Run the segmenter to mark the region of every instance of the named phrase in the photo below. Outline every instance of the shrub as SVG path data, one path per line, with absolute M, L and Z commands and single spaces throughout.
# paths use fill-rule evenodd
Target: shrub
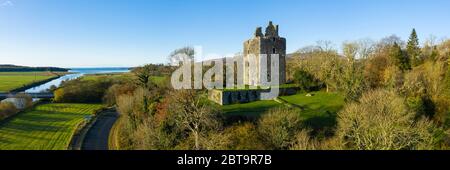
M 262 150 L 267 148 L 258 136 L 258 132 L 255 125 L 251 123 L 244 123 L 242 124 L 237 124 L 225 129 L 224 135 L 229 137 L 230 143 L 228 147 L 228 149 L 235 150 Z
M 28 108 L 32 106 L 32 98 L 28 95 L 21 93 L 17 94 L 14 97 L 6 99 L 7 100 L 0 101 L 0 120 L 4 119 L 17 113 L 21 110 L 24 109 Z
M 398 89 L 402 86 L 404 77 L 403 73 L 398 67 L 394 66 L 390 66 L 386 68 L 383 73 L 383 83 L 385 87 L 389 89 L 393 89 L 397 90 Z
M 207 134 L 204 137 L 200 138 L 201 142 L 199 142 L 203 145 L 202 148 L 204 148 L 206 150 L 229 150 L 231 146 L 232 143 L 231 134 L 229 134 L 221 132 L 212 131 Z
M 441 125 L 443 125 L 447 128 L 450 128 L 450 98 L 444 97 L 434 98 L 435 113 L 433 117 L 433 120 Z
M 33 105 L 33 101 L 32 97 L 24 93 L 19 93 L 14 96 L 15 102 L 16 107 L 19 109 L 25 109 L 31 107 Z
M 427 60 L 425 63 L 415 68 L 410 72 L 405 75 L 405 80 L 403 85 L 401 89 L 402 94 L 407 97 L 407 101 L 408 106 L 415 111 L 420 115 L 426 115 L 432 117 L 435 115 L 442 115 L 447 113 L 448 105 L 449 103 L 445 104 L 445 87 L 443 81 L 444 81 L 445 73 L 444 63 L 440 61 L 432 62 Z M 435 119 L 441 121 L 441 118 Z
M 380 55 L 381 56 L 376 56 L 368 60 L 364 69 L 364 76 L 369 87 L 374 88 L 381 87 L 383 83 L 383 73 L 386 68 L 388 65 L 389 60 L 387 57 Z
M 300 132 L 296 134 L 293 144 L 290 147 L 291 150 L 315 150 L 319 149 L 320 145 L 320 143 L 314 139 L 312 139 L 309 135 L 309 131 L 307 130 L 301 130 Z
M 316 137 L 317 138 L 314 138 L 310 135 L 312 130 L 304 129 L 299 132 L 296 135 L 289 149 L 292 150 L 339 150 L 343 149 L 342 144 L 339 139 L 335 137 L 329 138 L 325 138 L 320 140 Z
M 18 110 L 13 103 L 9 102 L 0 102 L 0 120 L 2 120 L 18 112 Z
M 309 72 L 300 69 L 300 70 L 295 71 L 294 76 L 294 82 L 299 86 L 300 90 L 305 91 L 310 91 L 319 86 L 318 80 L 311 74 Z
M 55 96 L 54 101 L 64 103 L 98 103 L 102 102 L 102 99 L 105 94 L 107 89 L 114 83 L 111 79 L 102 79 L 90 80 L 76 79 L 63 83 L 62 87 L 58 89 L 54 92 Z
M 129 84 L 114 84 L 107 90 L 104 97 L 103 96 L 103 101 L 106 105 L 111 106 L 115 105 L 116 103 L 116 99 L 121 95 L 128 94 L 132 94 L 136 87 L 133 86 Z
M 190 136 L 194 138 L 194 144 L 193 148 L 197 150 L 203 149 L 201 141 L 202 136 L 203 136 L 211 131 L 218 130 L 222 127 L 221 116 L 220 112 L 209 102 L 203 94 L 197 91 L 193 90 L 175 90 L 169 94 L 171 102 L 169 104 L 169 112 L 174 116 L 174 120 L 177 126 L 183 131 L 188 132 Z
M 417 116 L 427 116 L 431 118 L 435 115 L 435 106 L 432 100 L 426 96 L 420 97 L 421 96 L 416 96 L 414 97 L 407 97 L 406 102 L 406 103 L 408 107 L 409 108 L 416 113 Z
M 416 113 L 410 112 L 405 103 L 403 98 L 390 91 L 380 90 L 376 90 L 367 93 L 362 96 L 359 102 L 354 102 L 346 105 L 344 109 L 338 113 L 338 120 L 337 137 L 342 143 L 344 148 L 348 149 L 369 150 L 389 150 L 412 149 L 434 149 L 441 139 L 435 137 L 441 133 L 441 129 L 434 126 L 431 122 L 424 119 L 416 119 Z
M 278 108 L 267 111 L 269 113 L 264 114 L 261 118 L 258 124 L 258 132 L 260 136 L 264 143 L 268 145 L 272 149 L 287 149 L 292 141 L 295 135 L 301 126 L 301 122 L 298 111 L 294 109 L 284 108 Z
M 131 137 L 133 145 L 133 149 L 144 150 L 164 150 L 173 149 L 179 141 L 180 136 L 179 136 L 181 132 L 177 131 L 177 129 L 173 127 L 168 126 L 167 122 L 157 123 L 159 122 L 154 121 L 153 117 L 149 117 L 147 120 L 140 124 L 132 134 Z

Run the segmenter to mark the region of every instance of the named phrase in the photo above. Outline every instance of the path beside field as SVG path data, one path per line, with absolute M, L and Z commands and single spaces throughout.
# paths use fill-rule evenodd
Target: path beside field
M 99 115 L 96 121 L 92 127 L 90 128 L 85 137 L 81 148 L 83 150 L 108 150 L 108 140 L 110 131 L 112 127 L 118 118 L 118 113 L 114 110 L 108 110 Z

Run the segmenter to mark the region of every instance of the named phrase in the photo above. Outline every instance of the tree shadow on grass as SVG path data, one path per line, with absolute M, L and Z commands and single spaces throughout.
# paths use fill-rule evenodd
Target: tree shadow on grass
M 64 127 L 65 122 L 71 121 L 75 119 L 79 119 L 86 115 L 81 114 L 69 113 L 65 113 L 57 112 L 59 113 L 46 112 L 48 113 L 36 114 L 32 113 L 28 114 L 27 113 L 20 115 L 14 119 L 9 121 L 2 124 L 1 128 L 9 131 L 28 132 L 38 131 L 41 132 L 55 132 Z M 61 114 L 61 116 L 57 117 L 51 114 Z
M 55 132 L 64 127 L 60 126 L 54 125 L 44 125 L 34 124 L 24 123 L 12 122 L 7 125 L 8 126 L 2 127 L 6 130 L 14 132 L 16 131 L 19 132 L 33 132 L 37 131 L 42 132 Z
M 337 125 L 337 112 L 343 107 L 338 107 L 334 106 L 332 107 L 322 107 L 318 109 L 308 111 L 308 114 L 312 115 L 314 115 L 309 117 L 304 120 L 304 126 L 308 128 L 313 130 L 312 133 L 313 135 L 317 135 L 330 136 L 334 135 L 334 131 Z
M 32 114 L 34 115 L 28 115 L 20 117 L 17 118 L 18 121 L 35 122 L 41 123 L 54 122 L 62 122 L 69 121 L 77 117 L 68 116 L 64 117 L 57 117 L 46 115 Z
M 23 142 L 37 140 L 46 140 L 46 138 L 37 136 L 36 133 L 23 133 L 16 131 L 13 130 L 15 129 L 9 129 L 5 131 L 2 131 L 3 135 L 13 140 L 9 141 L 9 140 L 7 141 L 11 144 L 15 143 L 12 141 L 19 141 Z M 1 137 L 4 138 L 6 137 Z M 7 140 L 6 138 L 5 140 Z
M 8 140 L 3 137 L 1 137 L 0 140 L 0 144 L 2 145 L 7 144 L 11 144 L 12 142 Z M 0 151 L 2 149 L 0 146 Z
M 25 113 L 15 118 L 18 120 L 20 120 L 32 122 L 43 122 L 41 123 L 50 122 L 61 122 L 70 121 L 77 118 L 88 116 L 89 114 L 76 113 L 70 112 L 64 112 L 54 111 L 56 112 L 50 111 L 32 111 L 34 112 Z

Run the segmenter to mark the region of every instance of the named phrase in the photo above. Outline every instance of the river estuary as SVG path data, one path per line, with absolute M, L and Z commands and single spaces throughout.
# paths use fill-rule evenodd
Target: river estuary
M 24 91 L 27 93 L 36 93 L 45 92 L 51 88 L 52 86 L 59 87 L 63 81 L 66 81 L 75 79 L 81 77 L 85 75 L 94 74 L 117 73 L 122 73 L 129 72 L 129 68 L 70 68 L 72 69 L 68 72 L 72 73 L 70 74 L 65 75 L 53 80 L 38 86 L 33 87 L 26 90 Z M 15 98 L 8 98 L 2 101 L 4 101 L 13 102 L 16 106 L 16 107 L 20 108 L 23 106 L 18 105 L 17 99 Z M 39 100 L 36 98 L 32 100 Z
M 25 90 L 26 93 L 34 93 L 45 92 L 52 86 L 60 87 L 61 82 L 78 78 L 84 75 L 93 74 L 115 73 L 122 73 L 129 72 L 129 68 L 73 68 L 68 72 L 73 73 L 61 77 L 57 79 L 53 80 L 41 85 Z

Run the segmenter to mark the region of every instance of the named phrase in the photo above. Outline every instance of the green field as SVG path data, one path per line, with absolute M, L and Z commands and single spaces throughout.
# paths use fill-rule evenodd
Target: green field
M 58 75 L 47 72 L 0 72 L 0 92 L 7 92 L 30 84 L 36 82 L 41 81 L 52 78 L 57 76 Z
M 312 96 L 306 96 L 307 93 L 302 93 L 295 95 L 289 96 L 285 96 L 279 97 L 283 100 L 298 107 L 302 110 L 300 113 L 305 120 L 307 124 L 314 128 L 319 128 L 328 126 L 332 126 L 336 124 L 336 113 L 343 107 L 344 103 L 344 97 L 337 93 L 328 93 L 321 91 L 316 92 L 311 92 Z
M 88 116 L 92 115 L 97 110 L 103 106 L 99 104 L 42 104 L 44 105 L 39 105 L 32 109 L 16 116 L 9 120 L 0 123 L 0 150 L 63 150 L 67 149 L 69 143 L 78 125 Z
M 295 95 L 287 96 L 283 96 L 279 98 L 293 106 L 298 109 L 300 116 L 306 121 L 304 122 L 313 128 L 320 128 L 330 126 L 334 126 L 336 122 L 336 114 L 343 106 L 344 102 L 344 98 L 340 95 L 336 93 L 328 93 L 320 91 L 318 92 L 310 92 L 314 95 L 307 98 L 306 93 L 300 93 Z M 223 112 L 227 115 L 233 115 L 254 116 L 256 117 L 264 113 L 268 110 L 279 106 L 288 107 L 275 101 L 257 101 L 252 103 L 239 104 L 227 105 L 221 106 Z
M 96 80 L 108 78 L 121 79 L 125 79 L 127 80 L 131 78 L 130 74 L 128 73 L 106 73 L 104 74 L 92 74 L 84 75 L 82 78 L 82 80 Z
M 151 81 L 157 85 L 163 85 L 161 84 L 165 83 L 165 81 L 167 77 L 163 76 L 153 76 L 149 79 L 151 79 Z
M 128 80 L 132 78 L 133 77 L 129 74 L 131 73 L 109 73 L 105 74 L 94 74 L 86 75 L 82 77 L 82 80 L 96 80 L 100 79 L 109 78 L 119 79 Z M 164 83 L 164 82 L 166 79 L 166 77 L 164 76 L 151 76 L 150 79 L 153 83 L 158 84 Z

